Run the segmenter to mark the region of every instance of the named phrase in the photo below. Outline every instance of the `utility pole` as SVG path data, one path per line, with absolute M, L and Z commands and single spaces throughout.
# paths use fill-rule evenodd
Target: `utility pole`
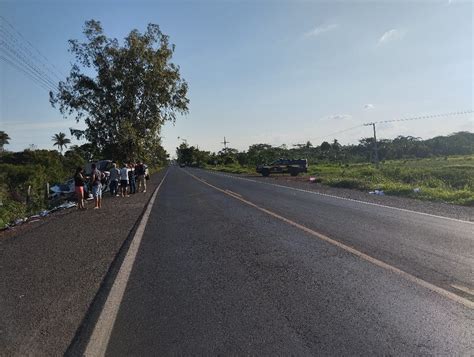
M 373 126 L 373 130 L 374 146 L 374 158 L 375 164 L 378 169 L 379 165 L 379 159 L 377 142 L 376 135 L 376 123 L 374 122 L 370 123 L 367 123 L 363 125 L 366 126 Z
M 227 144 L 231 143 L 227 141 L 226 142 L 226 138 L 224 135 L 224 141 L 220 143 L 223 144 L 224 144 L 224 150 L 226 154 L 227 152 Z

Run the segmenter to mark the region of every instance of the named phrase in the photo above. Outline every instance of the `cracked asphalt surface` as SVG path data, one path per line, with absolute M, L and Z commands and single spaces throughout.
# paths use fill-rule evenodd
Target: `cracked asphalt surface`
M 474 288 L 474 239 L 472 223 L 402 211 L 268 185 L 268 181 L 254 182 L 196 169 L 170 167 L 152 209 L 111 334 L 106 354 L 112 356 L 181 355 L 474 355 L 474 310 L 348 252 L 192 178 L 189 173 L 235 195 L 349 246 L 470 301 L 473 296 L 454 287 Z M 130 215 L 115 209 L 111 198 L 96 218 L 89 212 L 75 212 L 17 237 L 0 240 L 1 300 L 0 348 L 1 355 L 61 355 L 70 344 L 67 355 L 82 355 L 114 277 L 109 266 L 120 266 L 119 250 L 143 210 L 145 200 L 137 196 L 119 201 L 130 209 Z M 162 171 L 151 179 L 155 188 L 163 176 Z

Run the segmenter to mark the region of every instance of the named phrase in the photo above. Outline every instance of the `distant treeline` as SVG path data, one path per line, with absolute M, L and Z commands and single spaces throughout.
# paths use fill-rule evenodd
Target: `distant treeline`
M 255 144 L 250 146 L 247 151 L 241 151 L 231 148 L 224 149 L 216 153 L 200 150 L 196 147 L 183 143 L 176 150 L 178 162 L 188 165 L 198 166 L 218 164 L 220 165 L 239 164 L 244 166 L 268 163 L 278 158 L 307 158 L 310 164 L 315 164 L 321 162 L 340 162 L 344 163 L 365 162 L 371 162 L 374 158 L 374 138 L 364 138 L 356 145 L 342 145 L 335 139 L 331 142 L 322 142 L 320 146 L 315 146 L 310 142 L 289 146 L 283 145 L 278 147 L 267 144 Z M 377 141 L 379 160 L 389 160 L 430 157 L 474 154 L 474 133 L 466 132 L 458 132 L 447 136 L 439 136 L 425 140 L 411 136 L 399 136 L 394 139 L 382 139 Z

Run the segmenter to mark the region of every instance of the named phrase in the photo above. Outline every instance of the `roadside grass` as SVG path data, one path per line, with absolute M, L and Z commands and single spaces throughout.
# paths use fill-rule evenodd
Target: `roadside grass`
M 254 167 L 240 166 L 242 165 L 236 164 L 231 164 L 229 165 L 206 165 L 205 168 L 209 170 L 217 171 L 221 172 L 239 174 L 256 174 L 255 169 Z
M 309 166 L 307 176 L 315 176 L 318 182 L 333 187 L 349 188 L 367 192 L 377 190 L 383 190 L 385 194 L 415 198 L 424 200 L 445 202 L 459 205 L 474 206 L 474 155 L 464 156 L 441 157 L 422 159 L 393 160 L 382 162 L 378 170 L 374 165 L 367 163 L 353 163 L 349 164 L 331 163 L 323 163 Z M 255 174 L 255 169 L 251 167 L 243 167 L 239 165 L 208 167 L 208 169 L 232 173 L 250 173 Z

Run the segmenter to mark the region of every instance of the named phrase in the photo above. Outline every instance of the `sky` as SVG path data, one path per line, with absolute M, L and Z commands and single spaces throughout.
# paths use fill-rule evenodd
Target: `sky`
M 189 84 L 189 114 L 178 117 L 175 124 L 167 123 L 162 131 L 164 148 L 172 155 L 182 139 L 205 150 L 219 151 L 225 135 L 230 147 L 243 150 L 256 143 L 291 145 L 310 141 L 315 145 L 335 139 L 344 144 L 357 143 L 360 138 L 372 136 L 372 129 L 362 123 L 463 111 L 474 109 L 473 2 L 451 1 L 239 1 L 45 1 L 0 0 L 1 24 L 11 30 L 5 19 L 65 78 L 73 61 L 66 42 L 70 39 L 83 40 L 82 29 L 86 19 L 100 20 L 107 36 L 121 40 L 133 29 L 144 31 L 148 23 L 156 23 L 176 46 L 173 62 L 180 66 L 182 76 Z M 72 118 L 65 118 L 49 103 L 47 91 L 11 65 L 0 60 L 0 130 L 6 131 L 12 139 L 6 149 L 17 151 L 33 145 L 53 150 L 52 135 L 61 131 L 69 134 L 69 127 L 84 127 Z M 474 131 L 473 113 L 440 118 L 377 124 L 377 137 L 393 138 L 401 134 L 425 138 L 461 131 Z

